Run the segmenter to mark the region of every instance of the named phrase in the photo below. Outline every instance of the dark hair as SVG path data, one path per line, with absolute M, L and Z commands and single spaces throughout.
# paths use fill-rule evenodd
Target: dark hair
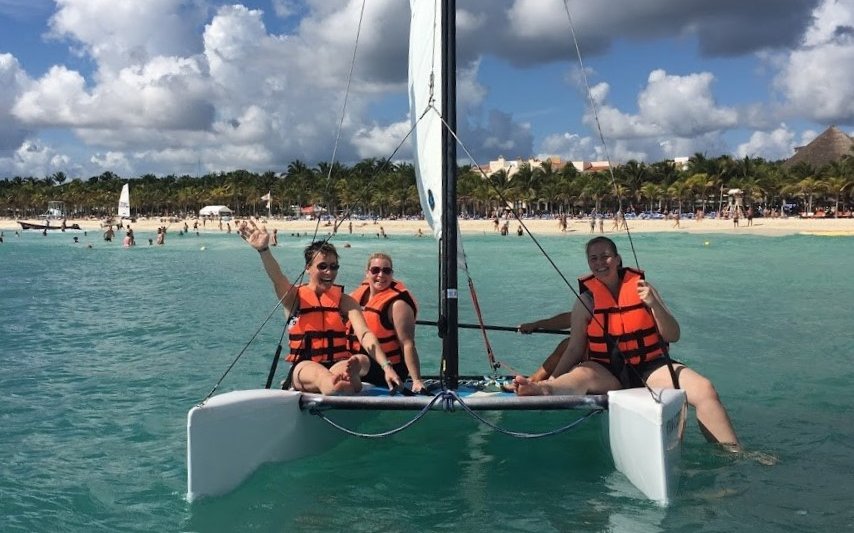
M 337 251 L 333 244 L 332 244 L 327 241 L 315 241 L 309 245 L 304 249 L 305 265 L 309 266 L 317 255 L 322 255 L 333 254 L 338 257 Z
M 602 243 L 606 244 L 616 256 L 619 256 L 616 244 L 610 238 L 602 236 L 598 236 L 589 240 L 586 245 L 585 251 L 589 256 L 589 251 L 592 246 L 597 244 Z M 622 258 L 620 257 L 620 269 L 622 266 Z

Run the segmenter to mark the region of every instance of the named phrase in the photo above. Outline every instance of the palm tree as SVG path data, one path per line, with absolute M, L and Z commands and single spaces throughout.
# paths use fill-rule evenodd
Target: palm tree
M 660 199 L 662 196 L 662 187 L 652 182 L 646 182 L 641 185 L 640 192 L 641 198 L 646 198 L 649 202 L 649 211 L 651 212 L 655 210 L 653 204 L 656 199 Z

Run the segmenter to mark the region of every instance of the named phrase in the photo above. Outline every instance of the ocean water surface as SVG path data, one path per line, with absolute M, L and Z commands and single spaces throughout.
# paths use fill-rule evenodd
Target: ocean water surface
M 5 233 L 0 258 L 0 531 L 476 531 L 500 528 L 507 531 L 833 531 L 854 529 L 850 472 L 854 459 L 854 436 L 849 411 L 853 399 L 852 328 L 854 237 L 653 234 L 632 235 L 638 261 L 681 322 L 683 335 L 672 354 L 714 380 L 746 448 L 777 456 L 776 466 L 733 457 L 705 443 L 691 418 L 684 445 L 680 495 L 667 509 L 647 502 L 613 467 L 601 441 L 597 417 L 577 430 L 549 439 L 519 441 L 484 428 L 462 414 L 432 413 L 411 429 L 383 441 L 347 440 L 330 452 L 298 463 L 266 465 L 230 495 L 191 503 L 186 502 L 186 413 L 204 398 L 242 351 L 217 391 L 262 387 L 284 322 L 256 253 L 233 234 L 169 235 L 166 246 L 123 249 L 90 233 L 74 245 L 70 234 Z M 528 239 L 489 233 L 464 239 L 485 322 L 512 326 L 570 308 L 574 294 Z M 372 234 L 338 236 L 342 267 L 338 279 L 351 289 L 359 282 L 367 254 L 378 249 L 392 253 L 398 275 L 418 296 L 423 319 L 435 320 L 437 267 L 433 240 L 401 235 L 380 241 Z M 559 339 L 554 336 L 491 332 L 490 339 L 501 362 L 530 373 Z M 589 235 L 583 231 L 539 239 L 570 283 L 587 270 L 582 249 Z M 556 414 L 493 414 L 490 421 L 519 431 L 542 431 L 564 424 Z M 485 351 L 478 331 L 461 331 L 462 373 L 488 373 Z M 421 326 L 417 337 L 424 373 L 437 373 L 440 342 L 432 328 Z M 285 236 L 275 253 L 291 277 L 298 272 L 306 237 Z M 380 431 L 403 423 L 406 413 L 370 420 L 361 430 Z M 625 234 L 615 236 L 626 264 L 636 264 Z M 461 290 L 461 321 L 474 322 L 467 290 Z

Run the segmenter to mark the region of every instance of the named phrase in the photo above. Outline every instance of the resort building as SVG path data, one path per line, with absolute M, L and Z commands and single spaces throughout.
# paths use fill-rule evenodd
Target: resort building
M 502 170 L 506 172 L 508 177 L 514 176 L 524 164 L 528 164 L 532 169 L 537 168 L 542 168 L 545 162 L 550 162 L 552 170 L 558 171 L 570 164 L 579 172 L 595 172 L 609 169 L 609 165 L 608 161 L 563 161 L 559 156 L 550 156 L 543 160 L 537 158 L 508 160 L 501 156 L 496 161 L 490 161 L 488 165 L 481 166 L 480 169 L 487 175 L 491 175 Z

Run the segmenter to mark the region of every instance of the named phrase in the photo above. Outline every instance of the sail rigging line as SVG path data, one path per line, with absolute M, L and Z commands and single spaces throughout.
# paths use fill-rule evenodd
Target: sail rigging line
M 254 341 L 279 308 L 287 294 L 278 300 L 273 308 L 244 345 L 209 392 L 198 405 L 201 405 L 213 396 L 222 382 L 241 358 L 249 347 Z M 282 336 L 279 341 L 279 346 L 276 352 L 278 356 L 281 349 L 281 344 L 285 330 L 283 329 Z M 268 383 L 271 381 L 272 373 L 268 379 Z M 274 366 L 277 365 L 277 361 L 274 361 Z
M 584 83 L 587 98 L 591 107 L 599 138 L 608 165 L 608 169 L 615 195 L 618 201 L 618 212 L 624 215 L 622 201 L 622 197 L 619 193 L 619 189 L 617 185 L 609 150 L 605 140 L 599 116 L 598 106 L 592 95 L 592 91 L 590 87 L 575 29 L 571 13 L 568 4 L 568 0 L 564 0 L 563 2 L 579 66 L 580 73 Z M 639 263 L 632 236 L 626 223 L 625 228 L 630 246 L 637 268 L 640 269 Z
M 614 194 L 618 201 L 618 214 L 622 215 L 625 221 L 625 214 L 623 210 L 622 199 L 616 180 L 610 155 L 601 125 L 597 103 L 593 97 L 583 60 L 572 17 L 568 4 L 568 0 L 564 0 L 563 2 L 579 66 L 580 73 L 584 82 L 586 93 L 594 118 L 599 137 L 608 165 L 608 169 Z M 678 375 L 674 368 L 672 359 L 669 354 L 669 348 L 665 342 L 661 347 L 674 388 L 680 389 Z M 628 224 L 624 224 L 626 233 L 636 266 L 640 271 L 640 265 L 630 230 Z M 647 385 L 646 380 L 633 366 L 628 364 L 623 353 L 617 348 L 618 352 L 625 362 L 638 376 L 646 388 L 655 396 L 651 388 Z
M 329 195 L 332 173 L 335 167 L 336 157 L 347 109 L 354 71 L 360 38 L 366 3 L 367 0 L 363 0 L 360 10 L 352 56 L 349 68 L 342 107 L 333 147 L 332 156 L 326 178 L 326 187 L 324 196 L 328 199 Z M 317 221 L 312 238 L 313 242 L 315 240 L 319 232 L 321 216 L 318 215 Z M 328 242 L 330 238 L 326 237 L 323 242 Z
M 516 209 L 512 209 L 513 216 L 540 251 L 543 256 L 550 264 L 554 270 L 572 292 L 577 300 L 582 303 L 590 314 L 592 320 L 597 321 L 604 332 L 606 329 L 596 316 L 593 309 L 584 302 L 579 293 L 569 281 L 539 241 L 529 229 L 520 216 Z M 637 369 L 627 363 L 625 356 L 615 344 L 615 352 L 622 358 L 626 365 L 641 381 L 656 401 L 660 403 L 661 395 L 656 393 L 647 385 L 646 381 Z M 473 165 L 478 168 L 482 177 L 487 183 L 491 183 L 484 170 L 480 167 L 463 141 L 454 132 L 450 132 L 458 144 L 463 150 Z M 674 384 L 678 389 L 676 375 L 672 367 L 672 361 L 669 355 L 665 355 Z M 492 185 L 494 191 L 505 205 L 509 203 L 503 193 L 496 187 Z M 632 251 L 637 263 L 637 256 L 634 252 L 634 248 L 632 244 Z M 665 349 L 665 354 L 669 352 Z
M 304 407 L 309 413 L 319 417 L 334 428 L 350 436 L 368 439 L 374 439 L 390 437 L 407 429 L 425 417 L 433 406 L 440 402 L 444 411 L 449 412 L 455 412 L 455 404 L 459 404 L 465 412 L 477 421 L 498 432 L 507 436 L 524 439 L 535 439 L 554 436 L 575 428 L 594 415 L 603 413 L 605 409 L 601 407 L 594 408 L 570 423 L 548 431 L 539 433 L 532 433 L 510 430 L 497 425 L 481 416 L 465 402 L 455 390 L 447 389 L 438 392 L 431 399 L 414 417 L 403 424 L 390 430 L 377 433 L 370 433 L 360 432 L 346 427 L 332 420 L 324 414 L 324 410 L 329 408 L 312 401 Z

